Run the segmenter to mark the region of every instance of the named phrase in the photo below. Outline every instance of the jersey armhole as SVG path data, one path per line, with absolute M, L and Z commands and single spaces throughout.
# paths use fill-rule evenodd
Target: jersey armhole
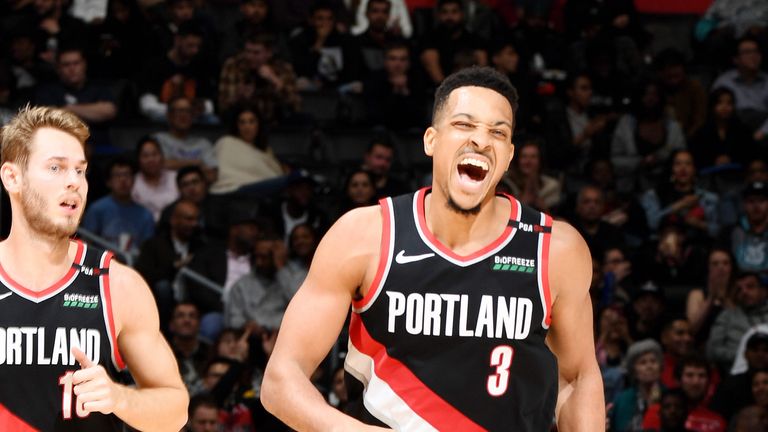
M 379 262 L 376 274 L 364 297 L 359 300 L 353 300 L 352 305 L 354 312 L 359 313 L 363 312 L 369 308 L 378 295 L 381 288 L 384 284 L 391 260 L 392 251 L 394 238 L 392 228 L 394 218 L 391 198 L 380 199 L 380 204 L 382 220 L 382 231 L 379 256 Z
M 104 252 L 100 261 L 100 272 L 99 279 L 100 287 L 104 301 L 104 317 L 110 343 L 111 347 L 112 361 L 115 367 L 119 370 L 124 370 L 126 367 L 124 360 L 120 354 L 118 344 L 112 304 L 110 282 L 109 269 L 113 255 L 111 252 Z

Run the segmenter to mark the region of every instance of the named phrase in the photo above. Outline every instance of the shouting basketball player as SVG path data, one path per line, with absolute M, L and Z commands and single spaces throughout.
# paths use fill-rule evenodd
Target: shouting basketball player
M 84 208 L 88 187 L 85 177 L 86 165 L 84 144 L 89 134 L 88 129 L 75 115 L 59 109 L 27 107 L 2 129 L 2 162 L 0 176 L 10 198 L 12 213 L 11 231 L 7 239 L 0 243 L 0 431 L 124 431 L 123 422 L 138 430 L 177 431 L 185 424 L 188 398 L 172 352 L 159 331 L 158 313 L 149 288 L 136 272 L 114 261 L 111 254 L 70 238 L 75 232 Z M 128 387 L 114 382 L 117 371 L 128 367 L 138 387 Z

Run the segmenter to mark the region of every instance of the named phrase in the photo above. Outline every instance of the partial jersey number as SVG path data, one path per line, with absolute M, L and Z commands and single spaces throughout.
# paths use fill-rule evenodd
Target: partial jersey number
M 59 378 L 59 385 L 63 386 L 62 399 L 62 415 L 64 419 L 68 420 L 72 418 L 72 406 L 73 384 L 73 377 L 74 371 L 68 371 Z M 89 414 L 84 408 L 82 404 L 78 401 L 76 396 L 75 401 L 75 407 L 76 415 L 81 418 L 86 418 Z
M 493 349 L 490 360 L 490 365 L 496 367 L 495 373 L 488 376 L 487 383 L 487 390 L 490 395 L 496 397 L 503 395 L 507 391 L 509 382 L 509 369 L 511 365 L 514 353 L 513 348 L 507 345 L 500 345 Z

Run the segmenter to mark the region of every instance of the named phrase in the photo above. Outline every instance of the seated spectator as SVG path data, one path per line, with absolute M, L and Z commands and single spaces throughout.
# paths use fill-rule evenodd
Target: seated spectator
M 362 0 L 357 11 L 358 23 L 352 30 L 352 34 L 356 35 L 354 41 L 360 51 L 362 66 L 366 74 L 384 69 L 385 48 L 390 44 L 402 40 L 399 34 L 399 28 L 390 29 L 388 25 L 391 10 L 393 5 L 391 0 Z M 364 10 L 364 14 L 359 13 Z
M 663 387 L 660 381 L 660 375 L 662 360 L 661 348 L 658 343 L 651 339 L 645 339 L 634 343 L 629 347 L 626 357 L 626 369 L 630 379 L 630 386 L 617 395 L 613 402 L 613 406 L 608 415 L 611 431 L 623 431 L 640 430 L 643 418 L 648 407 L 660 400 Z
M 7 27 L 3 29 L 15 33 L 22 31 L 33 31 L 35 44 L 40 48 L 39 58 L 51 64 L 55 63 L 57 50 L 69 44 L 87 46 L 88 38 L 88 28 L 85 22 L 68 12 L 68 5 L 59 0 L 38 0 L 33 2 L 21 3 L 29 6 L 25 8 L 21 7 L 15 14 L 9 14 L 7 22 L 3 22 Z
M 363 157 L 363 161 L 361 168 L 370 172 L 374 176 L 377 198 L 392 197 L 408 192 L 409 189 L 405 183 L 394 177 L 390 173 L 394 157 L 394 147 L 389 141 L 381 139 L 373 139 L 369 145 Z
M 158 58 L 152 58 L 148 60 L 138 81 L 141 85 L 139 105 L 141 113 L 153 121 L 160 122 L 164 120 L 169 110 L 169 101 L 182 96 L 191 102 L 190 113 L 192 120 L 198 119 L 205 123 L 215 123 L 214 108 L 211 97 L 213 90 L 211 84 L 213 80 L 212 74 L 199 55 L 203 36 L 202 30 L 195 23 L 187 22 L 180 26 L 175 36 L 173 45 L 169 51 Z
M 731 286 L 733 282 L 733 260 L 728 250 L 714 247 L 709 253 L 708 260 L 706 281 L 702 288 L 695 288 L 688 292 L 686 307 L 686 315 L 696 342 L 697 347 L 705 343 L 711 328 L 717 316 L 723 309 L 733 307 L 731 295 Z
M 131 195 L 134 179 L 135 169 L 130 160 L 123 158 L 116 158 L 109 164 L 107 184 L 110 194 L 90 204 L 83 217 L 81 226 L 92 233 L 103 238 L 114 245 L 118 251 L 134 254 L 139 250 L 140 245 L 154 235 L 154 220 L 150 211 L 133 201 Z
M 656 189 L 650 189 L 642 195 L 641 202 L 646 212 L 649 228 L 653 231 L 658 231 L 661 226 L 675 225 L 686 233 L 687 237 L 692 240 L 703 240 L 708 237 L 713 238 L 718 234 L 720 227 L 718 217 L 718 197 L 713 193 L 696 186 L 696 172 L 692 154 L 686 150 L 678 150 L 673 152 L 670 158 L 671 166 L 669 178 L 669 183 L 663 181 Z
M 753 141 L 747 128 L 736 115 L 735 108 L 734 93 L 727 88 L 721 87 L 716 89 L 710 94 L 706 121 L 698 131 L 694 134 L 689 143 L 689 148 L 694 157 L 697 167 L 704 168 L 738 162 L 746 162 L 748 150 L 752 147 Z
M 742 199 L 744 214 L 739 220 L 737 225 L 732 228 L 729 238 L 731 248 L 737 267 L 741 270 L 763 272 L 768 272 L 768 183 L 753 182 L 742 193 Z
M 484 66 L 488 64 L 488 58 L 483 42 L 466 28 L 465 17 L 461 0 L 439 0 L 437 3 L 436 28 L 425 35 L 421 43 L 422 51 L 420 57 L 422 65 L 433 85 L 437 86 L 449 75 L 456 70 L 455 66 L 459 57 L 465 55 L 470 58 L 470 64 Z
M 725 375 L 712 400 L 712 408 L 726 418 L 730 419 L 743 408 L 754 404 L 755 400 L 751 391 L 752 379 L 757 372 L 768 368 L 768 333 L 756 332 L 747 340 L 744 356 L 747 364 L 747 370 L 733 375 Z
M 562 194 L 562 184 L 560 180 L 545 174 L 546 166 L 543 158 L 541 146 L 537 140 L 529 139 L 516 148 L 516 155 L 513 159 L 510 169 L 502 181 L 509 187 L 511 193 L 522 203 L 548 213 L 559 204 Z
M 602 220 L 604 209 L 604 198 L 603 193 L 598 187 L 587 185 L 581 188 L 578 194 L 574 216 L 571 222 L 573 225 L 585 239 L 593 256 L 602 256 L 608 248 L 622 247 L 624 242 L 621 231 L 614 226 Z
M 749 328 L 758 323 L 768 323 L 768 289 L 756 273 L 743 272 L 735 277 L 735 307 L 723 310 L 717 317 L 711 331 L 707 342 L 706 349 L 708 358 L 714 362 L 724 371 L 728 370 L 734 362 L 740 341 Z
M 752 394 L 755 401 L 755 405 L 759 407 L 763 411 L 764 415 L 768 410 L 768 370 L 760 370 L 755 373 L 752 378 Z
M 272 212 L 270 219 L 276 222 L 275 231 L 287 241 L 291 232 L 295 226 L 304 223 L 308 224 L 318 233 L 324 233 L 329 225 L 328 215 L 318 205 L 314 195 L 316 183 L 310 175 L 303 173 L 288 177 L 288 182 L 283 192 L 283 199 L 271 208 Z
M 220 207 L 218 203 L 209 196 L 207 183 L 203 170 L 198 166 L 185 166 L 178 170 L 176 177 L 176 184 L 179 191 L 179 200 L 187 200 L 196 204 L 200 210 L 200 227 L 205 234 L 213 238 L 226 238 L 226 209 Z M 170 218 L 173 210 L 173 206 L 178 200 L 165 207 L 162 211 L 157 226 L 158 231 L 166 231 L 170 229 Z
M 762 53 L 760 43 L 755 39 L 749 36 L 744 36 L 736 42 L 733 62 L 736 67 L 720 75 L 715 81 L 712 88 L 716 89 L 722 87 L 730 89 L 735 94 L 736 109 L 740 118 L 747 125 L 755 140 L 759 141 L 768 134 L 768 75 L 761 70 Z
M 729 185 L 725 184 L 719 191 L 720 197 L 720 212 L 723 227 L 732 227 L 738 224 L 745 212 L 743 192 L 753 183 L 764 183 L 768 184 L 768 160 L 759 154 L 755 154 L 747 157 L 745 165 L 746 169 L 743 176 L 741 183 L 736 185 L 731 184 Z M 724 234 L 730 234 L 727 230 Z
M 605 250 L 602 263 L 602 275 L 603 279 L 602 284 L 601 298 L 599 303 L 600 307 L 609 307 L 613 305 L 621 305 L 625 306 L 630 303 L 631 295 L 635 290 L 635 284 L 634 277 L 632 273 L 632 264 L 630 260 L 626 258 L 625 252 L 621 248 L 613 247 Z
M 637 189 L 643 190 L 649 186 L 657 183 L 665 163 L 674 150 L 684 148 L 686 144 L 682 129 L 679 124 L 664 112 L 665 102 L 658 85 L 652 82 L 647 82 L 639 86 L 633 99 L 631 111 L 620 118 L 614 131 L 611 146 L 611 160 L 617 173 L 618 190 L 625 192 Z
M 411 66 L 411 56 L 409 47 L 405 43 L 396 42 L 387 46 L 383 52 L 383 65 L 381 69 L 373 72 L 365 80 L 363 88 L 368 119 L 375 125 L 385 126 L 391 129 L 398 130 L 424 126 L 426 122 L 426 102 L 421 81 Z
M 407 5 L 405 0 L 376 0 L 372 1 L 366 0 L 360 0 L 357 5 L 357 9 L 352 11 L 355 15 L 354 20 L 354 24 L 349 31 L 354 35 L 359 35 L 364 33 L 374 27 L 378 26 L 377 20 L 382 20 L 384 13 L 383 9 L 386 2 L 386 18 L 384 21 L 384 28 L 387 33 L 397 37 L 410 38 L 413 33 L 413 29 L 410 16 Z M 377 6 L 369 6 L 374 2 Z M 345 1 L 345 3 L 354 3 L 356 2 Z
M 191 0 L 168 0 L 163 3 L 164 8 L 162 17 L 156 20 L 152 29 L 152 35 L 154 43 L 152 49 L 152 53 L 161 55 L 167 52 L 173 46 L 175 37 L 183 26 L 190 24 L 195 26 L 200 30 L 202 38 L 201 53 L 209 60 L 213 60 L 210 56 L 216 44 L 213 26 L 207 15 L 200 13 L 198 4 Z
M 668 285 L 693 287 L 703 283 L 703 276 L 700 271 L 706 264 L 706 254 L 702 247 L 693 242 L 684 231 L 674 225 L 667 225 L 660 230 L 657 242 L 648 246 L 638 261 L 638 269 L 640 274 L 653 275 L 654 281 L 664 286 Z M 682 306 L 679 311 L 674 312 L 684 313 Z
M 230 128 L 230 133 L 220 138 L 216 143 L 213 150 L 214 156 L 218 163 L 219 173 L 216 182 L 211 185 L 210 192 L 214 194 L 223 194 L 237 191 L 246 186 L 257 184 L 283 176 L 283 170 L 268 144 L 264 125 L 258 111 L 253 106 L 241 106 L 233 112 Z M 281 186 L 277 185 L 276 190 Z
M 13 100 L 18 106 L 23 102 L 34 100 L 34 96 L 37 86 L 45 82 L 54 82 L 57 78 L 54 63 L 43 60 L 39 55 L 42 49 L 35 37 L 35 29 L 18 29 L 4 35 L 8 41 L 5 56 L 14 78 L 11 86 L 14 96 Z
M 666 299 L 664 293 L 657 283 L 651 279 L 638 286 L 633 295 L 628 320 L 631 338 L 636 341 L 649 338 L 659 341 L 663 326 L 666 309 Z
M 95 146 L 97 151 L 104 152 L 110 143 L 106 124 L 117 116 L 117 109 L 114 96 L 109 87 L 87 79 L 87 61 L 82 48 L 70 47 L 61 47 L 56 56 L 56 68 L 59 78 L 57 82 L 48 83 L 39 86 L 34 100 L 35 104 L 61 107 L 75 114 L 88 123 L 91 133 L 89 144 Z
M 136 148 L 136 156 L 138 163 L 138 171 L 135 177 L 131 195 L 134 201 L 151 211 L 155 220 L 159 220 L 161 211 L 169 204 L 175 201 L 179 195 L 178 187 L 176 183 L 176 172 L 165 168 L 165 159 L 160 144 L 151 137 L 147 136 L 140 139 Z
M 711 386 L 713 375 L 713 371 L 705 359 L 697 356 L 689 356 L 681 360 L 676 373 L 680 384 L 680 388 L 685 396 L 687 417 L 685 423 L 686 430 L 697 432 L 725 432 L 727 424 L 724 418 L 708 408 L 708 390 Z M 660 412 L 661 408 L 660 404 L 655 404 L 650 406 L 646 412 L 643 422 L 643 428 L 647 429 L 656 430 L 661 426 Z
M 217 432 L 224 426 L 219 419 L 219 411 L 216 402 L 210 396 L 201 394 L 193 396 L 190 400 L 188 411 L 188 422 L 184 432 Z
M 147 47 L 152 46 L 152 34 L 148 23 L 137 2 L 130 0 L 113 0 L 108 3 L 107 17 L 101 22 L 91 22 L 90 25 L 93 29 L 92 44 L 94 52 L 90 59 L 90 69 L 93 77 L 115 79 L 125 79 L 129 80 L 135 78 L 142 65 L 137 59 L 147 54 Z
M 193 125 L 193 110 L 192 101 L 186 97 L 180 96 L 169 101 L 167 115 L 168 131 L 156 132 L 153 136 L 161 146 L 165 159 L 165 167 L 172 170 L 176 170 L 189 165 L 199 166 L 204 170 L 209 181 L 215 179 L 216 175 L 217 163 L 212 145 L 207 138 L 190 133 Z
M 177 360 L 182 378 L 189 392 L 193 394 L 203 385 L 204 369 L 210 355 L 211 348 L 210 344 L 200 339 L 199 335 L 200 315 L 194 304 L 188 303 L 180 303 L 175 306 L 169 326 L 170 335 L 169 343 Z
M 687 398 L 684 392 L 680 389 L 667 389 L 662 394 L 659 404 L 658 416 L 660 426 L 657 428 L 644 428 L 641 432 L 693 432 L 686 427 L 687 415 Z
M 253 264 L 252 271 L 241 278 L 233 285 L 225 302 L 224 322 L 228 327 L 245 328 L 260 339 L 264 335 L 270 335 L 278 330 L 284 313 L 290 300 L 299 286 L 288 286 L 284 284 L 283 278 L 278 277 L 278 268 L 285 259 L 285 245 L 282 240 L 265 236 L 256 241 L 253 252 Z
M 654 63 L 656 67 L 661 87 L 666 96 L 667 107 L 682 128 L 686 138 L 689 139 L 704 123 L 706 115 L 706 91 L 698 80 L 690 78 L 687 74 L 685 57 L 683 53 L 673 48 L 667 48 L 656 55 Z
M 319 241 L 317 234 L 313 228 L 307 224 L 301 224 L 294 227 L 290 234 L 288 242 L 288 251 L 287 260 L 280 259 L 276 261 L 278 271 L 276 276 L 283 286 L 291 288 L 294 293 L 298 290 L 306 277 L 313 257 Z
M 175 301 L 172 284 L 180 268 L 188 264 L 197 252 L 203 248 L 204 244 L 199 235 L 199 208 L 193 202 L 181 200 L 174 204 L 174 209 L 171 218 L 169 232 L 160 231 L 154 236 L 142 244 L 135 266 L 136 270 L 142 275 L 153 290 L 160 314 L 161 323 L 167 323 Z
M 296 76 L 291 65 L 273 56 L 273 36 L 265 34 L 257 34 L 246 37 L 240 52 L 225 61 L 221 70 L 218 88 L 219 113 L 226 115 L 244 103 L 255 105 L 265 120 L 265 124 L 270 125 L 286 119 L 299 110 L 301 101 L 296 86 Z
M 315 91 L 324 88 L 335 88 L 343 84 L 347 84 L 359 79 L 360 58 L 354 46 L 353 40 L 347 35 L 339 32 L 336 27 L 336 12 L 329 2 L 320 1 L 313 4 L 310 14 L 309 25 L 302 28 L 292 36 L 289 42 L 293 64 L 298 78 L 298 86 L 299 90 Z
M 239 0 L 239 9 L 236 22 L 223 29 L 220 46 L 220 61 L 222 62 L 231 56 L 236 54 L 243 46 L 248 37 L 258 34 L 268 34 L 276 37 L 275 50 L 283 59 L 287 53 L 287 35 L 280 31 L 274 19 L 273 8 L 269 0 Z
M 673 318 L 665 323 L 661 335 L 661 343 L 664 355 L 661 380 L 665 387 L 670 388 L 675 388 L 680 386 L 679 378 L 676 371 L 681 364 L 681 360 L 693 353 L 693 341 L 690 329 L 690 325 L 685 318 Z
M 343 186 L 341 201 L 338 214 L 339 217 L 350 210 L 359 207 L 374 205 L 377 203 L 376 192 L 373 175 L 369 172 L 363 169 L 359 169 L 352 172 L 347 178 Z
M 626 318 L 620 308 L 612 307 L 604 308 L 600 315 L 598 335 L 596 339 L 596 355 L 603 379 L 605 400 L 612 401 L 624 388 L 625 372 L 623 365 L 628 347 L 634 342 L 630 335 Z

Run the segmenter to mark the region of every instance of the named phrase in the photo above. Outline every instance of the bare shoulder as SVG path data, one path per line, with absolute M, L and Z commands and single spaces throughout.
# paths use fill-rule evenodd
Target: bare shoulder
M 382 227 L 381 206 L 372 206 L 357 208 L 350 211 L 341 216 L 334 224 L 324 237 L 322 242 L 328 244 L 344 246 L 344 250 L 336 250 L 335 253 L 356 252 L 369 249 L 372 246 L 378 248 L 382 231 Z
M 556 220 L 553 223 L 549 255 L 549 278 L 554 299 L 562 295 L 582 293 L 589 288 L 589 282 L 591 278 L 591 254 L 584 239 L 574 227 L 564 221 Z M 586 286 L 584 286 L 584 279 L 586 279 Z
M 133 269 L 119 262 L 113 260 L 110 264 L 109 275 L 110 294 L 112 299 L 112 307 L 118 332 L 128 326 L 139 325 L 145 323 L 150 325 L 158 320 L 156 306 L 150 288 L 139 273 Z

